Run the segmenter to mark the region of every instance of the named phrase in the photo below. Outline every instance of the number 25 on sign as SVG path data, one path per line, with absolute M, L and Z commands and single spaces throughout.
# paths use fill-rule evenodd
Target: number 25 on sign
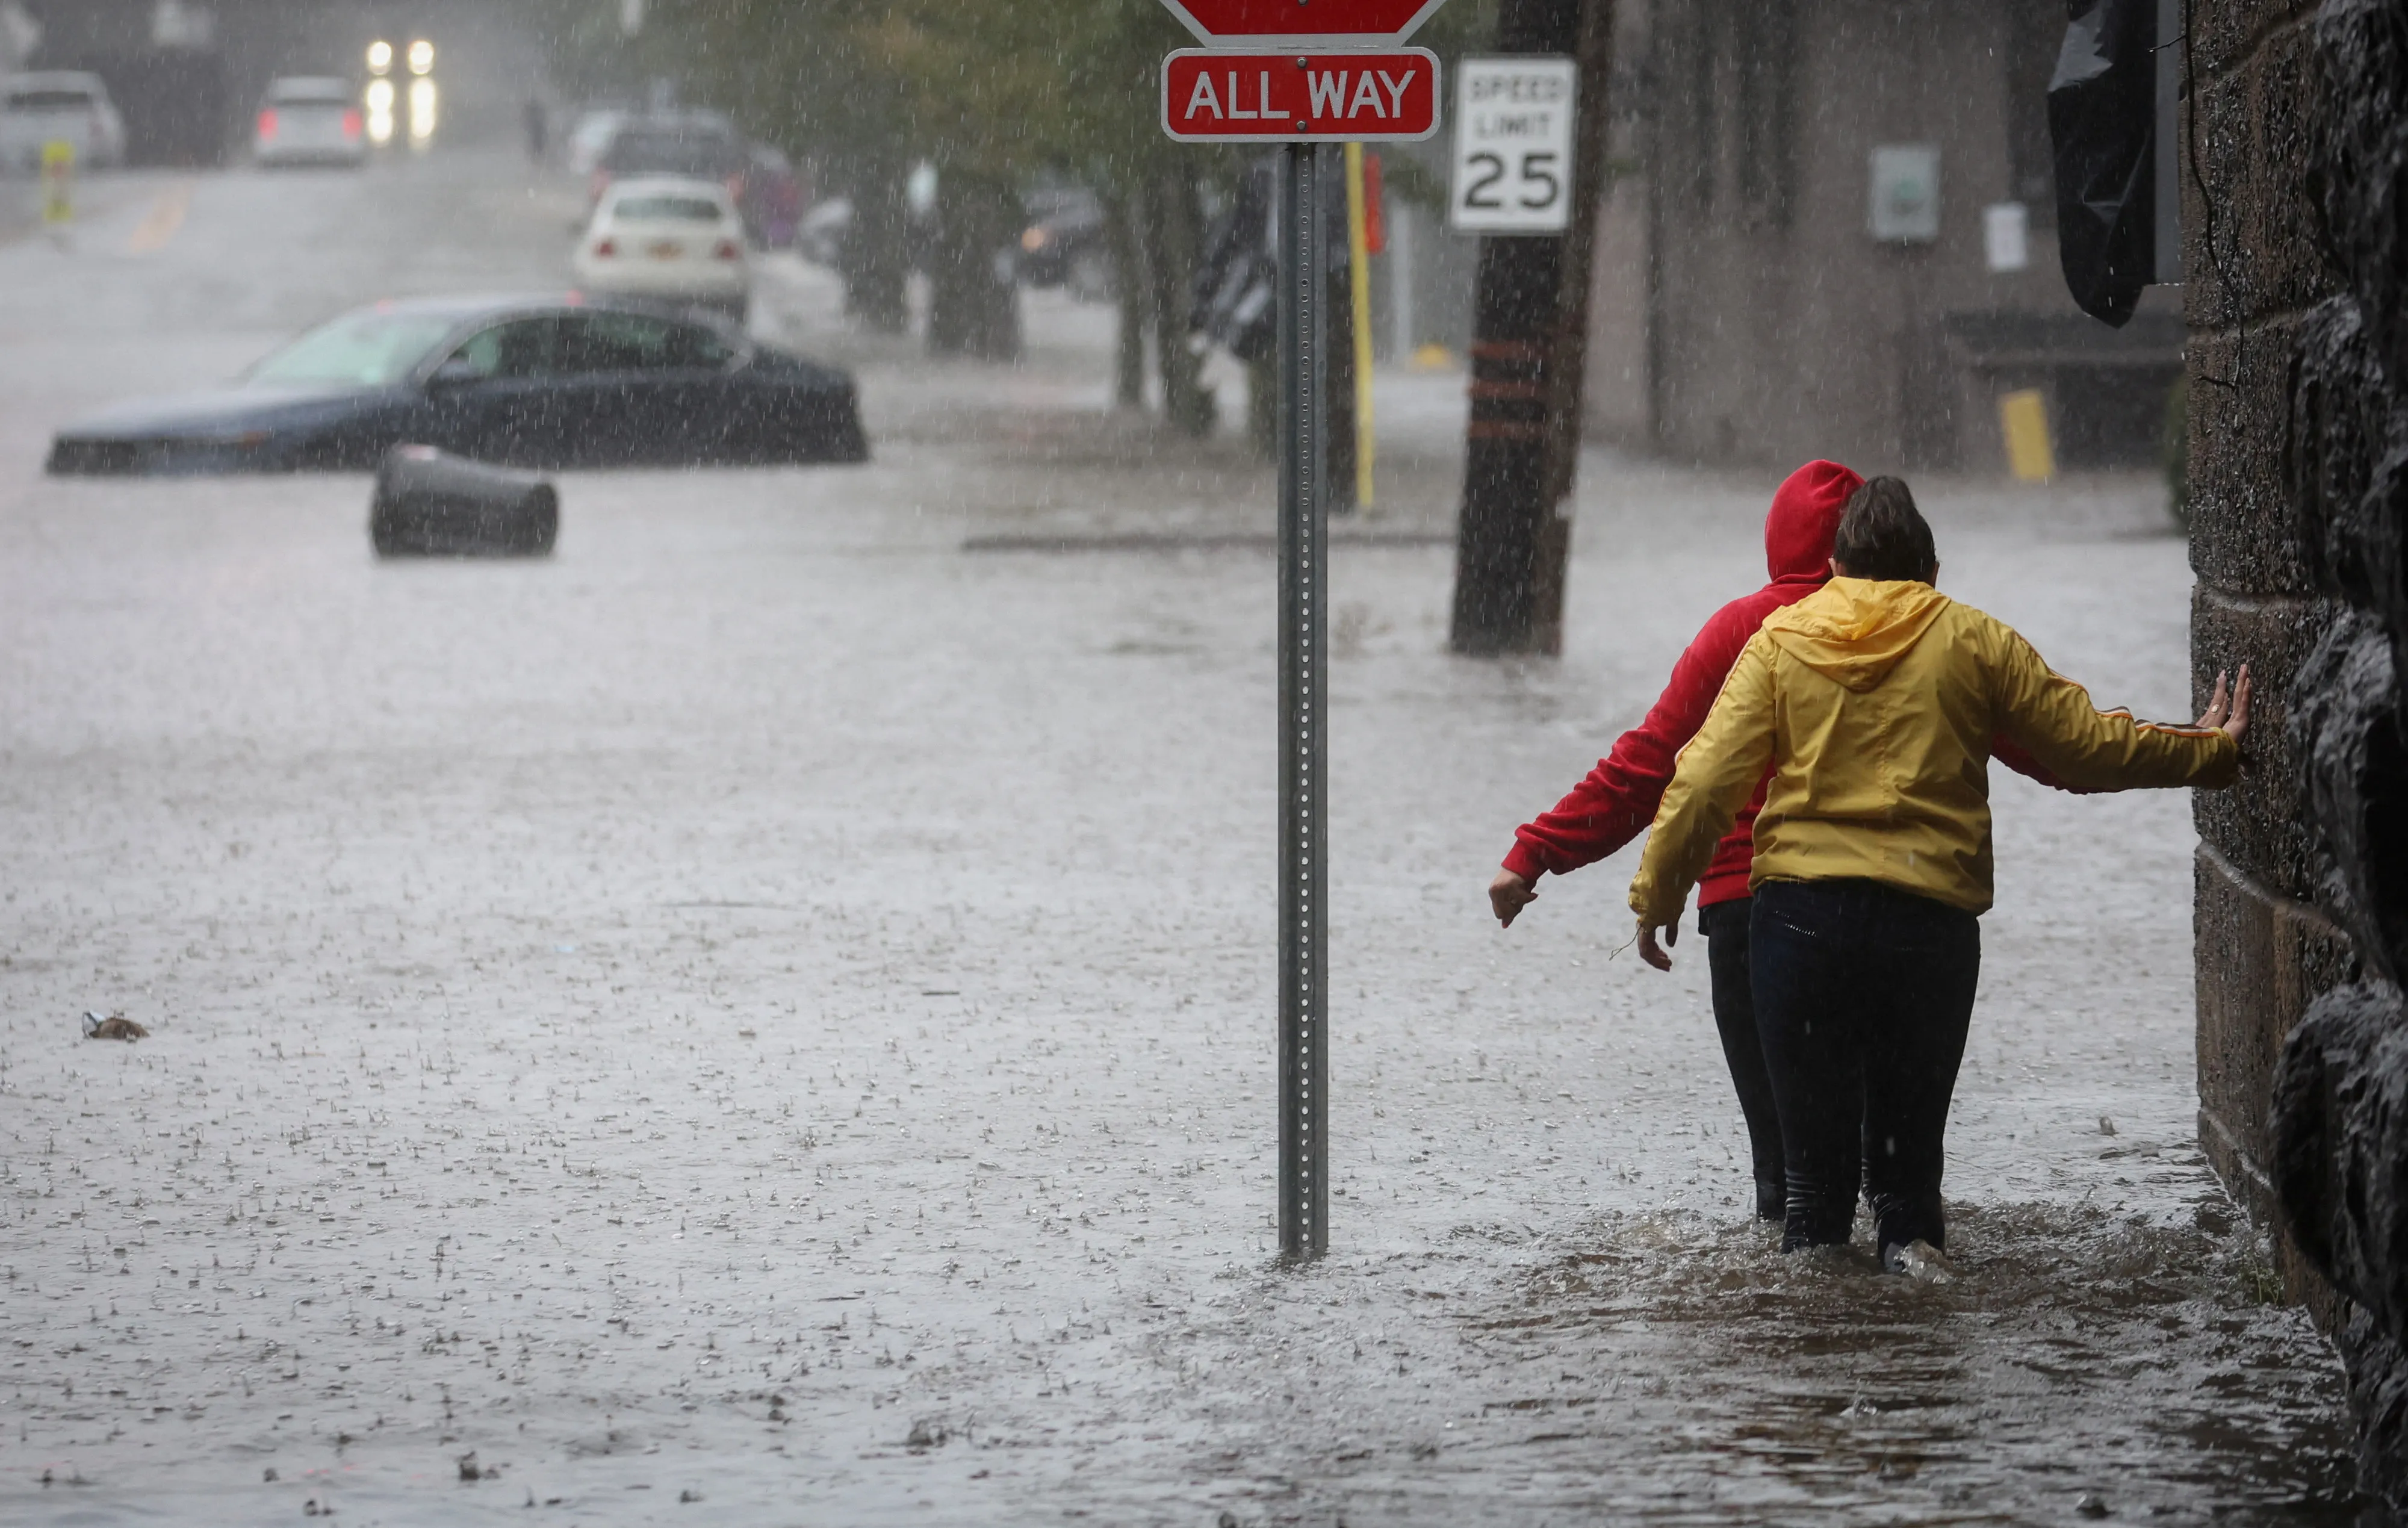
M 1457 105 L 1450 222 L 1458 231 L 1508 234 L 1561 234 L 1570 223 L 1577 77 L 1575 62 L 1568 58 L 1526 56 L 1464 60 L 1457 67 Z

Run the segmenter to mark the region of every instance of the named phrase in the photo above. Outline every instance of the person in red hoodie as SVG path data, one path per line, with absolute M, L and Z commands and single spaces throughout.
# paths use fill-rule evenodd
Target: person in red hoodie
M 1832 543 L 1842 509 L 1864 480 L 1845 466 L 1817 459 L 1792 472 L 1773 495 L 1764 531 L 1770 583 L 1725 605 L 1709 619 L 1675 664 L 1670 681 L 1641 725 L 1619 738 L 1610 754 L 1551 811 L 1517 829 L 1513 847 L 1488 889 L 1492 909 L 1506 928 L 1537 895 L 1536 884 L 1543 873 L 1565 874 L 1619 851 L 1648 828 L 1673 773 L 1678 755 L 1702 725 L 1738 656 L 1771 612 L 1813 593 L 1828 579 Z M 1756 1026 L 1747 973 L 1753 825 L 1765 795 L 1761 786 L 1718 849 L 1698 892 L 1698 922 L 1706 937 L 1714 1016 L 1750 1137 L 1757 1216 L 1778 1221 L 1784 1215 L 1785 1190 L 1780 1125 Z
M 1797 469 L 1777 488 L 1765 522 L 1768 584 L 1722 607 L 1708 620 L 1676 663 L 1668 685 L 1641 725 L 1619 738 L 1609 755 L 1551 811 L 1517 829 L 1515 843 L 1488 888 L 1492 910 L 1506 928 L 1537 897 L 1536 883 L 1544 872 L 1563 874 L 1607 858 L 1647 830 L 1674 772 L 1678 755 L 1701 728 L 1740 653 L 1771 613 L 1816 592 L 1828 579 L 1836 529 L 1846 503 L 1865 480 L 1843 465 L 1818 459 Z M 1766 795 L 1762 781 L 1717 850 L 1698 889 L 1698 926 L 1708 942 L 1708 963 L 1714 1019 L 1749 1133 L 1757 1218 L 1777 1222 L 1784 1219 L 1786 1192 L 1781 1126 L 1756 1027 L 1749 973 L 1750 877 L 1754 825 Z M 2050 786 L 2067 788 L 2021 751 L 2001 738 L 1992 744 L 1997 760 Z

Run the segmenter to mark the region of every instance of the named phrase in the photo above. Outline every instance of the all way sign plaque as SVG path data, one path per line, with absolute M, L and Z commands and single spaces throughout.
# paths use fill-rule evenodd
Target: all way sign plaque
M 1440 65 L 1435 53 L 1418 49 L 1369 52 L 1272 53 L 1203 49 L 1174 51 L 1166 60 L 1161 84 L 1164 132 L 1181 141 L 1290 141 L 1318 138 L 1359 142 L 1420 140 L 1435 133 L 1440 118 Z

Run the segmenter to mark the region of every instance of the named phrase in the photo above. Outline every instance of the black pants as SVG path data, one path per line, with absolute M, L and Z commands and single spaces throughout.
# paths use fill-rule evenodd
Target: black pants
M 1882 1250 L 1919 1239 L 1945 1247 L 1941 1191 L 1946 1118 L 1970 1023 L 1980 963 L 1979 925 L 1974 915 L 1869 880 L 1766 882 L 1756 890 L 1751 929 L 1752 995 L 1783 1133 L 1786 1183 L 1784 1249 L 1848 1241 L 1862 1170 Z
M 1713 1009 L 1720 1039 L 1749 1135 L 1757 1216 L 1781 1220 L 1785 1214 L 1785 1169 L 1779 1115 L 1761 1045 L 1752 990 L 1750 949 L 1751 900 L 1743 898 L 1703 907 L 1698 914 L 1698 929 L 1707 940 Z

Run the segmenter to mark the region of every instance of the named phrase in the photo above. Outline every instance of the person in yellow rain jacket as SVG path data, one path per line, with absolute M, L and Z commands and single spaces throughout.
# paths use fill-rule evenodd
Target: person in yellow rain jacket
M 2222 674 L 2208 714 L 2194 727 L 2158 726 L 2095 708 L 2085 689 L 2052 671 L 2026 640 L 1997 619 L 1938 593 L 1934 539 L 1902 481 L 1877 477 L 1852 495 L 1836 536 L 1829 584 L 1770 615 L 1742 651 L 1702 728 L 1680 757 L 1630 890 L 1642 959 L 1663 970 L 1688 893 L 1770 765 L 1772 775 L 1755 828 L 1750 968 L 1757 1021 L 1781 1124 L 1785 1180 L 1784 1250 L 1849 1241 L 1862 1167 L 1885 1266 L 1915 1273 L 1945 1265 L 1941 1187 L 1945 1120 L 1976 995 L 1980 945 L 1977 917 L 1992 904 L 1992 846 L 1986 769 L 1993 738 L 2005 737 L 2074 789 L 2230 786 L 2236 778 L 2251 689 L 2244 666 L 2228 701 Z

